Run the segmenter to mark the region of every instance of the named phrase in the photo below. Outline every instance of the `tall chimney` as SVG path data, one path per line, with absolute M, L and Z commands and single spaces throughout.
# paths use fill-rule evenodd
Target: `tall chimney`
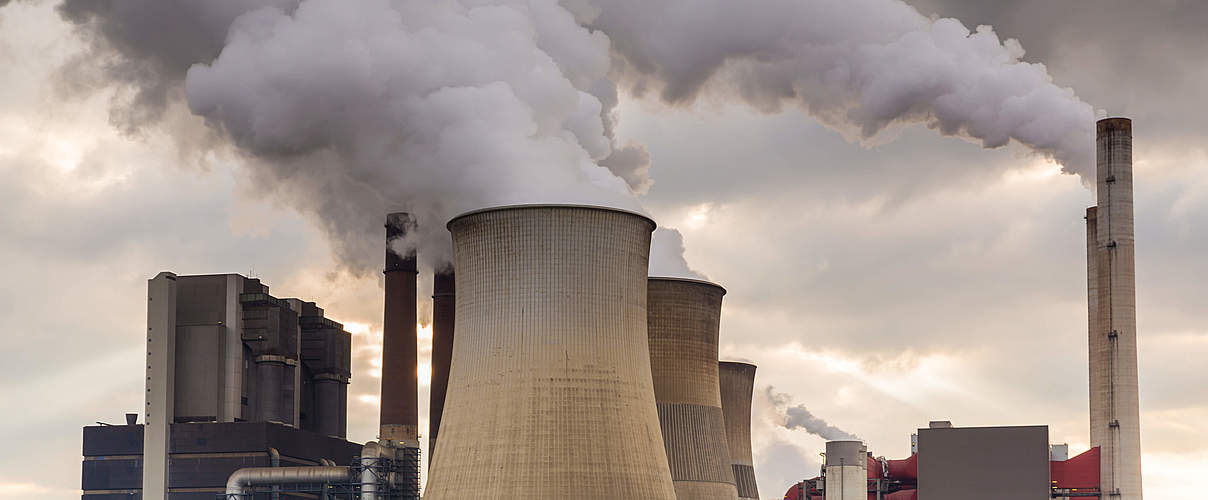
M 455 305 L 455 277 L 453 267 L 449 264 L 437 271 L 434 276 L 433 291 L 433 314 L 432 327 L 433 339 L 431 369 L 429 430 L 428 434 L 429 464 L 432 463 L 445 401 L 450 369 L 454 337 Z
M 759 499 L 758 490 L 754 472 L 751 444 L 751 418 L 752 398 L 756 368 L 753 364 L 738 362 L 719 362 L 719 383 L 727 443 L 739 499 Z
M 417 280 L 416 254 L 414 249 L 399 249 L 404 254 L 397 253 L 395 246 L 403 244 L 399 240 L 415 227 L 415 219 L 409 213 L 391 213 L 386 218 L 386 236 L 385 285 L 380 422 L 379 439 L 401 443 L 409 443 L 418 441 L 417 336 L 416 288 Z
M 1133 188 L 1131 119 L 1109 118 L 1097 121 L 1097 206 L 1087 212 L 1088 232 L 1089 351 L 1091 445 L 1101 447 L 1100 487 L 1105 498 L 1116 500 L 1142 500 L 1135 301 Z

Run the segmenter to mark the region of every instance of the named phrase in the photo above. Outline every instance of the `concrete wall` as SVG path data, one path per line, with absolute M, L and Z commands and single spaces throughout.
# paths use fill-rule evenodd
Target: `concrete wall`
M 648 282 L 648 330 L 651 367 L 662 435 L 678 500 L 737 499 L 737 493 L 727 446 L 718 379 L 718 340 L 723 288 L 707 282 L 669 278 L 651 278 Z
M 919 429 L 918 474 L 918 498 L 929 500 L 967 500 L 974 497 L 980 500 L 1049 500 L 1050 494 L 1048 427 L 1044 426 L 1022 426 L 1017 427 L 943 428 Z
M 457 294 L 456 328 L 447 398 L 425 496 L 427 500 L 497 499 L 562 500 L 569 499 L 675 499 L 675 494 L 661 438 L 651 376 L 647 339 L 646 282 L 652 221 L 636 214 L 609 209 L 563 206 L 528 206 L 486 210 L 463 215 L 451 221 Z
M 751 364 L 738 362 L 719 362 L 719 382 L 728 450 L 739 498 L 750 499 L 759 498 L 756 480 L 754 473 L 751 445 L 751 406 L 756 366 Z

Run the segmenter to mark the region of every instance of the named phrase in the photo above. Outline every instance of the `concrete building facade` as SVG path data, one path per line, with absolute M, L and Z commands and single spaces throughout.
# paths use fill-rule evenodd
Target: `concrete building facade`
M 736 500 L 737 493 L 727 445 L 718 378 L 718 342 L 722 299 L 726 291 L 718 285 L 702 281 L 674 278 L 650 278 L 648 282 L 647 310 L 650 359 L 655 395 L 664 443 L 678 500 Z
M 463 214 L 447 224 L 452 234 L 457 300 L 455 333 L 447 396 L 425 495 L 426 500 L 497 499 L 565 500 L 569 498 L 674 500 L 675 494 L 662 441 L 651 376 L 647 334 L 646 290 L 650 236 L 656 224 L 644 216 L 616 209 L 559 205 L 531 205 L 489 209 Z
M 737 488 L 738 497 L 742 499 L 758 499 L 759 495 L 754 471 L 751 444 L 751 410 L 756 366 L 750 363 L 719 361 L 719 381 L 727 445 Z
M 1132 146 L 1132 123 L 1128 118 L 1108 118 L 1097 122 L 1096 157 L 1097 206 L 1087 210 L 1088 252 L 1090 423 L 1091 446 L 1101 448 L 1101 488 L 1104 498 L 1127 500 L 1142 500 L 1135 287 Z

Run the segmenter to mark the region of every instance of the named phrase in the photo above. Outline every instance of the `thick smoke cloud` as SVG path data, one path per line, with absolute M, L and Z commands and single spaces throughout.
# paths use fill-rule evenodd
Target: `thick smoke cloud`
M 771 111 L 791 102 L 831 126 L 859 139 L 868 139 L 895 123 L 921 122 L 941 133 L 974 139 L 990 149 L 1015 140 L 1062 164 L 1066 171 L 1085 176 L 1091 173 L 1094 110 L 1068 90 L 1053 83 L 1044 66 L 1021 61 L 1024 51 L 1016 40 L 1001 41 L 989 26 L 971 31 L 955 19 L 929 19 L 900 0 L 764 0 L 749 2 L 682 0 L 580 0 L 571 4 L 580 21 L 606 32 L 626 64 L 614 71 L 633 92 L 657 91 L 668 103 L 689 103 L 705 93 L 738 96 L 757 108 Z
M 1089 165 L 1093 110 L 1070 92 L 1053 84 L 1043 66 L 1021 62 L 1022 48 L 1013 39 L 1002 43 L 988 27 L 971 32 L 954 19 L 930 20 L 899 0 L 766 0 L 753 3 L 615 0 L 463 0 L 459 1 L 371 0 L 351 3 L 329 0 L 64 0 L 59 11 L 90 43 L 104 79 L 126 90 L 129 98 L 117 101 L 110 120 L 128 132 L 156 123 L 177 94 L 246 157 L 254 188 L 312 215 L 326 231 L 338 257 L 352 270 L 367 271 L 380 265 L 381 226 L 375 215 L 402 209 L 416 213 L 421 229 L 409 240 L 426 257 L 447 255 L 443 222 L 460 211 L 492 205 L 537 202 L 592 203 L 641 210 L 635 196 L 650 188 L 650 157 L 642 145 L 619 144 L 614 132 L 619 83 L 637 94 L 653 89 L 670 103 L 688 103 L 703 95 L 738 97 L 764 111 L 792 103 L 854 138 L 870 138 L 894 123 L 923 122 L 945 134 L 961 135 L 995 148 L 1015 139 L 1083 174 Z M 652 273 L 695 276 L 682 260 L 682 237 L 659 232 Z
M 792 397 L 787 394 L 775 392 L 773 387 L 769 386 L 764 390 L 767 397 L 780 417 L 779 422 L 786 428 L 792 430 L 801 429 L 818 436 L 828 441 L 843 440 L 861 440 L 859 437 L 832 425 L 820 418 L 815 416 L 803 405 L 794 405 Z

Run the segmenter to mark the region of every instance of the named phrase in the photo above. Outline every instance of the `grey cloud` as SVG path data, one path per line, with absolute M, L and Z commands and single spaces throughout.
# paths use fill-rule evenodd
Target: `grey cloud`
M 794 404 L 792 396 L 777 392 L 773 386 L 767 386 L 763 391 L 782 419 L 781 423 L 786 429 L 793 430 L 800 429 L 817 436 L 827 441 L 844 440 L 860 440 L 860 438 L 839 428 L 812 414 L 804 405 Z

